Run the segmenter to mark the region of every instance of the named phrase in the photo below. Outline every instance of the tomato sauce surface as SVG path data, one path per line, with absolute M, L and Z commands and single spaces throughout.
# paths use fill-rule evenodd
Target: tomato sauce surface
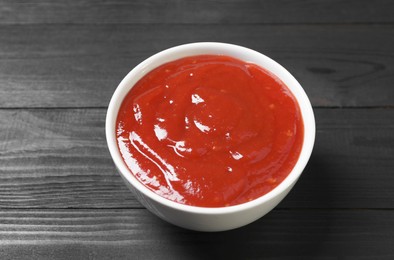
M 226 56 L 218 55 L 202 55 L 187 57 L 167 63 L 151 71 L 135 84 L 122 103 L 117 117 L 116 128 L 118 147 L 126 164 L 134 176 L 143 184 L 158 195 L 173 201 L 189 205 L 207 207 L 222 207 L 240 204 L 257 198 L 271 191 L 286 178 L 296 163 L 302 147 L 303 139 L 303 122 L 299 107 L 292 93 L 276 76 L 259 66 Z

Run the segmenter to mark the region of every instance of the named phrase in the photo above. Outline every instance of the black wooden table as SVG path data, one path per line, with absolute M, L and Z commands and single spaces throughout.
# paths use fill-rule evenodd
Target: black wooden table
M 21 1 L 1 0 L 0 5 L 0 259 L 235 259 L 394 259 L 394 1 L 277 1 L 243 1 L 239 0 L 219 1 L 90 0 L 72 1 Z M 116 172 L 106 146 L 104 128 L 106 109 L 112 94 L 119 82 L 135 65 L 156 52 L 176 45 L 199 41 L 217 41 L 238 44 L 260 51 L 281 63 L 300 81 L 313 103 L 317 124 L 316 145 L 310 161 L 300 180 L 286 199 L 273 211 L 253 224 L 233 231 L 214 233 L 193 232 L 170 225 L 152 215 L 137 202 Z

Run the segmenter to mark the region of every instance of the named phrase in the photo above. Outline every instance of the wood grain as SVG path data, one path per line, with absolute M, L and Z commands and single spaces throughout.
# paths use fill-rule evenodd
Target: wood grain
M 394 238 L 394 212 L 381 210 L 332 210 L 328 211 L 290 210 L 275 210 L 259 220 L 243 228 L 221 233 L 204 233 L 194 232 L 175 227 L 162 221 L 145 210 L 34 210 L 0 211 L 0 255 L 7 259 L 126 259 L 134 258 L 153 259 L 211 259 L 215 258 L 246 259 L 280 259 L 393 259 L 394 249 L 391 245 Z
M 206 41 L 221 41 L 242 45 L 259 51 L 275 59 L 295 75 L 307 92 L 314 106 L 340 107 L 345 106 L 394 106 L 394 89 L 392 85 L 394 78 L 394 26 L 282 26 L 246 25 L 56 25 L 29 25 L 23 26 L 0 26 L 0 108 L 21 107 L 106 107 L 114 90 L 123 77 L 135 66 L 144 59 L 163 49 L 187 42 Z
M 323 1 L 319 0 L 309 1 L 305 0 L 301 1 L 270 0 L 262 1 L 254 0 L 244 1 L 240 0 L 190 1 L 169 0 L 165 1 L 143 0 L 129 1 L 125 0 L 109 1 L 93 0 L 75 1 L 44 1 L 40 0 L 30 1 L 22 1 L 2 0 L 0 4 L 0 24 L 46 24 L 50 23 L 85 24 L 105 24 L 122 23 L 126 24 L 145 23 L 188 23 L 199 24 L 226 23 L 230 24 L 239 23 L 275 23 L 279 24 L 288 23 L 294 24 L 305 23 L 332 23 L 336 24 L 349 23 L 394 23 L 392 12 L 394 7 L 392 1 L 387 0 L 369 1 L 364 0 L 360 1 L 353 0 L 349 1 Z
M 116 172 L 113 163 L 107 150 L 104 131 L 105 109 L 12 109 L 0 111 L 0 208 L 141 208 L 139 204 L 129 192 Z M 394 176 L 391 172 L 394 168 L 394 109 L 316 109 L 317 133 L 315 148 L 310 161 L 301 179 L 289 196 L 280 204 L 280 208 L 394 208 Z
M 0 111 L 0 143 L 0 176 L 1 182 L 0 195 L 0 207 L 60 207 L 112 207 L 139 206 L 123 184 L 114 167 L 105 142 L 104 123 L 106 110 L 100 110 L 20 110 Z

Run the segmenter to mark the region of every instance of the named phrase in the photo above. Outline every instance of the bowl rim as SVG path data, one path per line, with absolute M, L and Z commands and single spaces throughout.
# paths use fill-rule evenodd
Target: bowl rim
M 131 185 L 145 196 L 158 203 L 170 208 L 186 212 L 209 215 L 212 214 L 229 214 L 255 208 L 273 199 L 292 187 L 301 174 L 310 158 L 314 144 L 316 131 L 315 120 L 312 106 L 304 90 L 297 80 L 282 66 L 274 60 L 259 52 L 245 47 L 233 44 L 218 42 L 195 42 L 172 47 L 159 52 L 151 56 L 140 63 L 129 72 L 119 84 L 112 96 L 107 110 L 105 126 L 107 145 L 113 160 L 119 172 L 128 182 Z M 120 105 L 123 101 L 124 97 L 139 79 L 153 69 L 163 64 L 181 58 L 201 54 L 214 54 L 231 56 L 245 61 L 254 63 L 268 70 L 282 80 L 294 95 L 299 105 L 304 125 L 304 136 L 303 145 L 297 163 L 289 174 L 279 185 L 269 192 L 251 201 L 231 206 L 219 207 L 204 207 L 181 204 L 162 197 L 146 187 L 136 179 L 124 162 L 117 145 L 115 131 L 116 120 Z M 251 61 L 239 57 L 244 55 L 251 57 L 256 57 L 256 59 Z M 256 61 L 266 62 L 264 64 L 258 63 Z

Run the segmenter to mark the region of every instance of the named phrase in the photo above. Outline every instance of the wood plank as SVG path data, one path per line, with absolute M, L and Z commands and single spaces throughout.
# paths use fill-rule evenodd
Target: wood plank
M 242 228 L 227 232 L 213 233 L 194 232 L 175 227 L 162 221 L 145 210 L 124 210 L 39 210 L 0 211 L 0 235 L 1 239 L 0 256 L 7 259 L 164 259 L 209 259 L 213 258 L 248 259 L 358 259 L 393 259 L 394 253 L 392 242 L 394 238 L 394 210 L 333 210 L 327 211 L 275 210 L 256 222 Z
M 94 0 L 74 1 L 44 1 L 40 0 L 30 1 L 21 1 L 3 0 L 0 4 L 0 24 L 16 24 L 61 23 L 84 24 L 143 23 L 192 23 L 196 24 L 209 23 L 339 23 L 390 23 L 394 22 L 392 14 L 394 7 L 393 2 L 388 0 L 366 1 L 321 1 L 317 0 L 311 1 L 304 0 L 295 2 L 282 0 L 269 0 L 263 1 L 253 0 L 245 1 L 241 0 L 191 1 L 185 1 L 169 0 L 165 1 L 149 0 L 141 0 L 129 1 L 125 0 L 109 1 Z
M 104 129 L 105 109 L 97 110 L 6 110 L 0 111 L 0 187 L 0 207 L 22 207 L 26 208 L 41 207 L 61 208 L 68 207 L 128 207 L 139 206 L 125 186 L 116 171 L 113 164 L 106 145 Z
M 10 109 L 0 111 L 0 208 L 126 208 L 141 207 L 129 192 L 116 172 L 106 146 L 104 131 L 105 109 L 36 109 L 32 110 Z M 316 145 L 311 160 L 299 182 L 286 199 L 280 204 L 280 208 L 394 208 L 394 176 L 391 172 L 394 168 L 394 109 L 316 109 L 317 129 Z
M 161 50 L 183 43 L 201 41 L 217 41 L 228 42 L 246 46 L 266 54 L 279 62 L 298 78 L 310 97 L 314 106 L 394 106 L 394 89 L 392 85 L 394 77 L 394 26 L 276 26 L 254 25 L 59 25 L 34 25 L 16 26 L 0 26 L 0 107 L 106 107 L 114 90 L 123 77 L 135 66 L 144 59 Z

